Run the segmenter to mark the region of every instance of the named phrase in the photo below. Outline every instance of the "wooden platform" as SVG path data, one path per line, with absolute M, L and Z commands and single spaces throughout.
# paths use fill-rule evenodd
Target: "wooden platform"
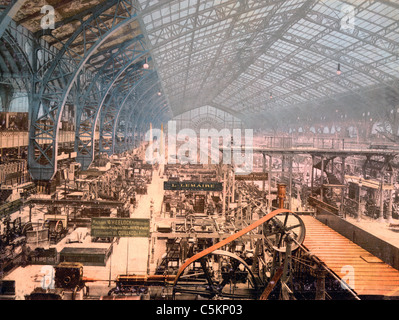
M 390 266 L 346 238 L 311 216 L 300 216 L 306 225 L 306 236 L 303 244 L 309 251 L 320 259 L 331 270 L 339 277 L 347 283 L 360 296 L 374 296 L 399 297 L 399 271 Z

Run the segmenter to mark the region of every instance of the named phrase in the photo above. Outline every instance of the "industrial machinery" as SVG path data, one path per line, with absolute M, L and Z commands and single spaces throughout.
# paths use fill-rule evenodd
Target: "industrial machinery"
M 108 292 L 108 296 L 139 296 L 146 300 L 150 298 L 150 291 L 156 291 L 154 292 L 160 291 L 163 296 L 165 297 L 167 289 L 166 289 L 168 281 L 173 281 L 174 277 L 175 276 L 161 275 L 119 275 L 115 282 L 117 285 Z
M 66 236 L 68 232 L 67 225 L 67 217 L 64 215 L 59 215 L 45 214 L 45 225 L 44 225 L 49 231 L 49 239 L 51 244 L 55 244 L 59 242 L 60 240 Z
M 0 227 L 0 272 L 5 273 L 10 271 L 17 266 L 26 262 L 25 260 L 27 251 L 26 245 L 26 230 L 25 226 L 21 222 L 20 216 L 12 221 L 9 215 L 3 219 L 3 223 Z
M 76 288 L 80 289 L 83 285 L 83 265 L 76 263 L 62 262 L 55 267 L 55 288 L 69 289 L 76 290 Z
M 259 299 L 267 286 L 280 269 L 285 271 L 279 275 L 278 280 L 283 279 L 285 283 L 288 279 L 291 266 L 291 256 L 304 240 L 305 232 L 304 224 L 298 216 L 285 209 L 278 209 L 264 216 L 260 219 L 212 246 L 196 254 L 185 262 L 177 273 L 173 286 L 173 298 L 178 299 L 187 299 L 187 295 L 209 299 Z M 264 237 L 259 237 L 262 241 L 256 241 L 256 250 L 249 250 L 246 245 L 247 241 L 243 241 L 243 237 L 250 235 L 260 226 Z M 252 206 L 259 207 L 253 201 Z
M 30 294 L 25 296 L 25 300 L 82 300 L 83 296 L 87 296 L 89 292 L 83 277 L 83 265 L 79 263 L 61 262 L 53 268 L 45 268 L 47 272 L 44 276 L 44 279 L 49 278 L 45 286 L 35 288 Z

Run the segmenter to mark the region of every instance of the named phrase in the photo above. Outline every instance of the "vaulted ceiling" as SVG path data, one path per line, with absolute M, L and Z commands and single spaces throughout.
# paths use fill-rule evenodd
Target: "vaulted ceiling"
M 327 113 L 333 115 L 337 112 L 342 116 L 356 117 L 366 110 L 377 112 L 399 105 L 399 5 L 396 1 L 328 0 L 138 0 L 131 3 L 138 9 L 138 19 L 122 28 L 106 41 L 98 54 L 91 58 L 87 68 L 93 67 L 92 71 L 99 70 L 112 53 L 112 49 L 120 46 L 137 35 L 143 34 L 149 50 L 153 67 L 157 70 L 166 99 L 174 116 L 205 105 L 209 105 L 232 114 L 253 125 L 273 124 L 277 119 L 291 121 L 302 119 L 311 120 Z M 89 0 L 26 1 L 14 16 L 14 20 L 55 47 L 60 49 L 84 19 L 100 6 L 105 6 L 111 1 Z M 43 16 L 40 9 L 47 3 L 55 8 L 56 29 L 50 34 L 41 30 L 40 23 Z M 84 44 L 89 38 L 76 37 L 71 46 L 77 55 L 87 50 Z M 7 6 L 11 0 L 1 0 L 0 5 Z M 336 74 L 339 65 L 342 74 Z

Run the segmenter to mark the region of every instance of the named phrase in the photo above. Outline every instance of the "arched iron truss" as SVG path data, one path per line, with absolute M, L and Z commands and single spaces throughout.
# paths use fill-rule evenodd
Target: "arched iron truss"
M 142 92 L 143 88 L 148 88 L 159 87 L 159 83 L 157 80 L 157 76 L 155 72 L 149 72 L 146 76 L 141 78 L 140 80 L 135 86 L 131 88 L 120 103 L 120 107 L 117 112 L 115 118 L 115 124 L 113 133 L 113 137 L 120 136 L 124 136 L 125 147 L 121 147 L 119 143 L 117 150 L 133 148 L 135 142 L 131 140 L 135 133 L 134 128 L 134 121 L 128 114 L 132 113 L 136 111 L 137 103 L 136 104 L 137 99 L 142 97 Z M 112 147 L 115 148 L 115 142 Z M 147 113 L 149 108 L 146 108 Z
M 38 180 L 51 180 L 57 170 L 58 133 L 60 124 L 60 118 L 67 101 L 71 97 L 70 93 L 78 78 L 84 71 L 84 67 L 91 57 L 102 45 L 108 38 L 137 19 L 137 10 L 134 1 L 122 0 L 115 0 L 106 2 L 96 8 L 87 20 L 80 19 L 80 25 L 63 45 L 61 49 L 54 55 L 51 63 L 45 72 L 44 77 L 38 80 L 35 85 L 38 89 L 32 103 L 31 124 L 29 138 L 29 155 L 28 159 L 31 175 Z M 77 38 L 83 35 L 82 51 L 76 52 L 72 45 Z M 42 32 L 55 38 L 51 32 Z M 73 18 L 79 20 L 79 16 Z
M 124 131 L 118 132 L 125 137 L 137 133 L 141 135 L 140 138 L 143 138 L 143 133 L 148 130 L 151 122 L 155 126 L 161 125 L 158 122 L 158 118 L 154 116 L 157 111 L 159 116 L 163 115 L 165 109 L 160 107 L 166 103 L 164 95 L 158 96 L 159 88 L 159 83 L 154 83 L 149 86 L 142 86 L 141 92 L 137 92 L 137 98 L 129 104 L 130 108 L 127 107 L 128 103 L 124 109 L 124 117 L 119 116 L 118 120 L 118 124 L 115 129 L 119 128 L 123 129 L 120 125 L 120 119 L 127 119 L 128 127 L 126 127 Z M 124 149 L 119 144 L 116 149 L 119 150 Z M 134 141 L 132 146 L 137 146 L 138 141 Z M 125 144 L 125 150 L 131 146 Z M 119 133 L 115 133 L 116 136 Z
M 17 90 L 29 93 L 31 90 L 31 79 L 33 72 L 29 59 L 21 46 L 9 30 L 6 30 L 1 38 L 0 49 L 0 68 L 1 74 L 0 79 L 2 85 L 8 84 Z M 8 77 L 4 75 L 19 74 L 19 77 Z
M 118 102 L 126 88 L 136 83 L 144 73 L 149 72 L 141 69 L 143 64 L 140 59 L 148 53 L 145 49 L 145 45 L 142 41 L 142 37 L 139 36 L 122 46 L 116 53 L 112 55 L 91 81 L 89 86 L 82 94 L 79 98 L 76 127 L 75 148 L 78 154 L 77 159 L 85 169 L 92 162 L 94 155 L 94 139 L 99 116 L 100 118 L 100 151 L 104 151 L 102 149 L 104 138 L 112 129 L 114 115 L 118 107 Z
M 54 1 L 57 17 L 54 29 L 43 30 L 40 25 L 41 3 L 29 3 L 25 0 L 4 0 L 0 12 L 0 39 L 10 47 L 2 52 L 12 51 L 19 57 L 13 61 L 0 57 L 0 67 L 7 72 L 14 76 L 4 79 L 20 90 L 26 85 L 31 86 L 29 103 L 30 123 L 28 161 L 31 174 L 35 180 L 51 180 L 57 170 L 60 129 L 66 113 L 75 110 L 75 148 L 78 160 L 86 169 L 93 160 L 95 149 L 110 154 L 123 151 L 136 146 L 151 122 L 155 126 L 187 111 L 208 105 L 227 112 L 240 119 L 245 127 L 262 128 L 266 126 L 271 130 L 283 130 L 300 122 L 329 121 L 334 124 L 342 118 L 351 121 L 360 120 L 364 112 L 371 112 L 373 121 L 384 121 L 399 105 L 398 14 L 399 7 L 396 1 L 297 0 L 293 1 L 273 0 L 212 1 L 192 0 L 183 1 L 121 0 L 93 1 L 83 4 L 74 0 Z M 9 25 L 13 23 L 31 33 L 32 48 L 27 66 L 19 43 Z M 349 6 L 354 16 L 353 25 L 349 24 L 344 6 Z M 14 74 L 21 69 L 21 61 L 28 74 L 20 79 Z M 151 64 L 149 69 L 143 69 L 143 62 Z M 342 70 L 342 74 L 337 74 L 337 64 Z

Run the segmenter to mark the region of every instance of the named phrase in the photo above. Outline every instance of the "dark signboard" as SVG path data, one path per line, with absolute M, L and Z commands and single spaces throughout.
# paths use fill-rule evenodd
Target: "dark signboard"
M 119 218 L 91 218 L 91 236 L 94 237 L 150 237 L 150 219 L 141 219 Z
M 235 178 L 236 180 L 253 181 L 251 180 L 258 181 L 268 180 L 268 173 L 258 172 L 254 172 L 247 175 L 236 175 Z
M 164 184 L 164 190 L 180 190 L 201 191 L 222 191 L 223 189 L 223 183 L 219 182 L 205 182 L 185 181 L 165 181 Z

